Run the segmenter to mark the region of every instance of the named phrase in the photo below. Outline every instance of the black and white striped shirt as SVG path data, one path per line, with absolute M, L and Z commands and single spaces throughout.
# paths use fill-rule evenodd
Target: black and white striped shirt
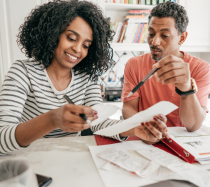
M 65 100 L 63 98 L 63 94 L 69 96 L 76 105 L 81 105 L 92 106 L 102 102 L 99 85 L 89 80 L 89 76 L 85 74 L 81 74 L 72 70 L 72 80 L 68 87 L 62 91 L 57 91 L 54 87 L 48 76 L 47 72 L 42 63 L 26 60 L 24 61 L 16 61 L 11 67 L 3 83 L 0 94 L 0 155 L 15 151 L 21 149 L 15 138 L 15 131 L 17 126 L 22 123 L 51 110 L 56 109 L 66 104 Z M 82 132 L 74 133 L 66 132 L 60 129 L 56 129 L 44 136 L 44 138 L 70 136 L 79 136 Z M 121 121 L 107 119 L 99 125 L 93 126 L 91 130 L 94 132 L 120 122 Z M 118 135 L 111 137 L 122 141 Z

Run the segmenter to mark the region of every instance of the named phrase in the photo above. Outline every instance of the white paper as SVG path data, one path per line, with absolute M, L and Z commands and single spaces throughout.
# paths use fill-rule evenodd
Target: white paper
M 210 128 L 203 125 L 202 124 L 201 128 L 196 131 L 192 132 L 186 131 L 188 130 L 184 127 L 168 127 L 168 132 L 175 137 L 190 137 L 194 136 L 192 137 L 205 136 L 210 135 Z
M 162 101 L 145 110 L 136 114 L 130 118 L 127 119 L 117 124 L 106 128 L 98 131 L 93 134 L 108 136 L 111 136 L 124 132 L 140 125 L 142 121 L 143 122 L 148 122 L 153 120 L 153 117 L 158 115 L 159 114 L 167 115 L 179 107 L 170 102 L 166 101 Z
M 98 118 L 97 119 L 93 121 L 91 125 L 94 126 L 102 122 L 107 119 L 119 110 L 120 108 L 114 105 L 106 104 L 107 105 L 103 104 L 99 104 L 95 105 L 92 107 L 91 108 L 97 111 Z
M 208 160 L 209 162 L 210 158 L 210 136 L 191 137 L 181 137 L 175 138 L 172 136 L 170 137 L 176 141 L 176 142 L 190 153 L 199 161 L 199 159 Z
M 143 177 L 148 177 L 158 169 L 160 165 L 157 164 L 151 161 L 146 160 L 146 159 L 135 156 L 130 154 L 123 151 L 121 151 L 115 148 L 111 148 L 98 154 L 98 158 L 99 157 L 105 160 L 109 161 L 114 164 L 121 167 L 122 168 L 131 172 L 133 172 L 137 174 L 138 176 Z M 108 169 L 110 169 L 109 167 Z M 107 170 L 107 167 L 106 168 Z
M 173 179 L 183 179 L 181 176 L 173 172 L 169 169 L 162 166 L 150 176 L 146 178 L 142 178 L 127 171 L 123 169 L 112 164 L 107 163 L 107 161 L 103 160 L 96 155 L 108 149 L 112 148 L 116 148 L 119 150 L 129 152 L 130 154 L 136 150 L 140 150 L 144 148 L 150 148 L 154 147 L 152 145 L 148 145 L 142 142 L 143 141 L 136 140 L 138 141 L 131 141 L 114 144 L 99 146 L 89 146 L 90 151 L 96 166 L 103 181 L 106 187 L 137 187 L 146 185 L 158 182 L 159 181 Z M 140 157 L 148 160 L 148 159 L 138 154 L 133 154 L 140 156 Z
M 172 171 L 180 175 L 186 180 L 191 182 L 200 187 L 205 187 L 210 186 L 210 172 L 183 161 L 177 157 L 170 154 L 160 149 L 155 147 L 149 147 L 151 148 L 146 147 L 148 148 L 143 148 L 138 150 L 138 153 L 161 165 L 166 167 Z

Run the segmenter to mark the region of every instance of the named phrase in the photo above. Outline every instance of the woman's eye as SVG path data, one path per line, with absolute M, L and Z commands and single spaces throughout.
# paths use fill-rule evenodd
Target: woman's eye
M 67 37 L 69 40 L 73 42 L 77 40 L 75 40 L 69 37 Z
M 150 37 L 154 36 L 154 34 L 149 34 Z
M 88 49 L 89 47 L 85 45 L 84 46 L 83 44 L 84 48 Z

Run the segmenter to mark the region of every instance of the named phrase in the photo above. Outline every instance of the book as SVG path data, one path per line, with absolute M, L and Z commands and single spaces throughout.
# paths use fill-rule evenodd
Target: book
M 149 0 L 145 0 L 145 5 L 151 5 L 151 1 Z
M 122 43 L 124 39 L 125 34 L 127 27 L 127 25 L 124 25 L 123 31 L 121 35 L 121 37 L 119 43 Z
M 124 28 L 124 25 L 122 25 L 118 38 L 116 42 L 118 43 L 120 40 L 122 32 Z
M 144 43 L 144 41 L 148 27 L 148 24 L 144 24 L 144 28 L 143 28 L 141 37 L 139 43 Z
M 151 5 L 157 5 L 157 0 L 151 0 Z
M 158 0 L 157 3 L 159 4 L 164 2 L 164 0 Z
M 140 33 L 140 28 L 141 30 L 142 23 L 140 23 L 138 29 L 135 41 L 133 42 L 136 43 L 137 43 Z
M 139 43 L 142 33 L 143 28 L 145 24 L 142 24 L 141 27 L 140 32 L 137 39 L 136 43 Z
M 124 4 L 128 4 L 128 0 L 124 0 Z
M 129 14 L 136 14 L 134 13 L 139 14 L 148 13 L 148 14 L 152 11 L 150 10 L 129 10 Z
M 136 31 L 134 35 L 134 37 L 132 43 L 135 43 L 139 29 L 140 25 L 140 23 L 137 23 L 137 26 Z
M 128 0 L 128 4 L 133 4 L 133 0 Z
M 141 15 L 126 15 L 125 19 L 134 18 L 145 18 L 147 16 L 143 15 L 139 14 Z

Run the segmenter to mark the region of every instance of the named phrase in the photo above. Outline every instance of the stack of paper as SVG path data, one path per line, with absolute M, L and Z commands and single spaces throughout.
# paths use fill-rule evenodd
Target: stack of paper
M 202 164 L 209 164 L 210 162 L 210 128 L 206 127 L 207 126 L 202 126 L 200 129 L 194 132 L 188 132 L 186 128 L 184 127 L 172 127 L 168 128 L 169 130 L 169 134 L 170 134 L 172 139 L 175 141 L 182 147 L 195 157 L 195 161 L 196 160 Z

